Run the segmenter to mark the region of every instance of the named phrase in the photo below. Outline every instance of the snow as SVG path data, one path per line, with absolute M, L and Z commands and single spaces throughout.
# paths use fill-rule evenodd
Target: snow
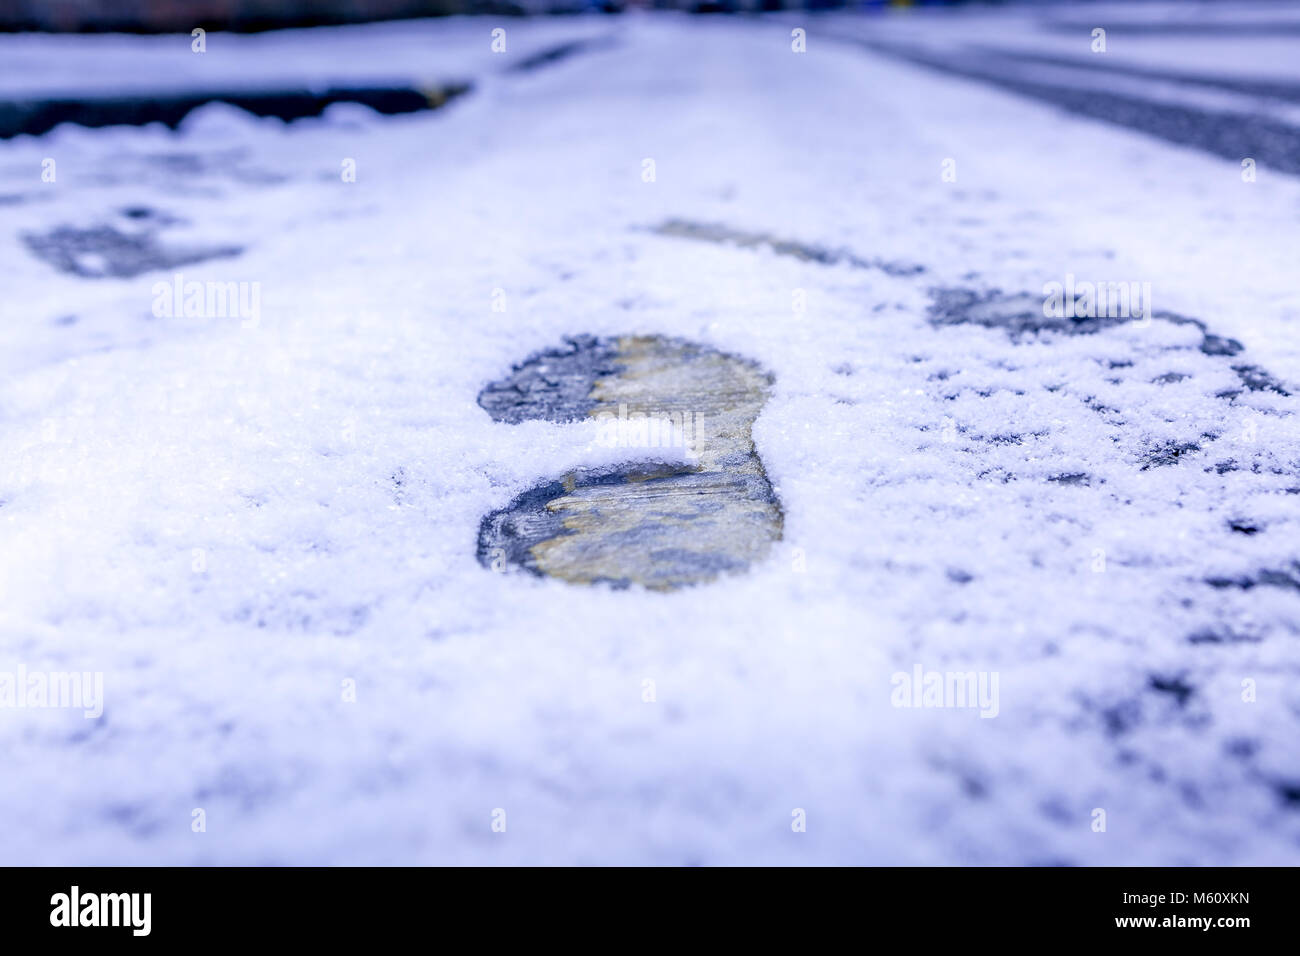
M 116 35 L 109 40 L 96 34 L 0 34 L 0 95 L 17 98 L 84 94 L 88 87 L 103 96 L 166 89 L 172 91 L 262 89 L 279 82 L 297 89 L 323 89 L 338 85 L 437 84 L 500 69 L 563 42 L 601 38 L 617 31 L 617 22 L 602 16 L 528 19 L 454 17 L 248 34 L 209 33 L 203 37 L 203 53 L 194 49 L 197 39 L 187 34 L 152 36 Z M 505 50 L 493 53 L 493 28 L 505 30 Z
M 0 849 L 2 863 L 906 863 L 1255 864 L 1300 862 L 1300 823 L 1284 789 L 1296 785 L 1298 588 L 1209 586 L 1296 562 L 1300 295 L 1292 281 L 1300 182 L 1262 167 L 1249 185 L 1236 164 L 871 54 L 810 26 L 807 55 L 792 55 L 787 21 L 635 16 L 618 21 L 618 43 L 522 76 L 495 67 L 488 20 L 357 28 L 240 41 L 281 46 L 268 75 L 350 62 L 347 71 L 411 70 L 425 42 L 477 88 L 440 111 L 381 119 L 347 108 L 290 125 L 217 106 L 195 113 L 181 129 L 72 129 L 1 143 L 0 318 L 0 669 L 103 671 L 105 711 L 0 709 L 0 818 L 14 823 Z M 479 519 L 536 483 L 609 458 L 592 424 L 493 423 L 474 398 L 524 356 L 575 333 L 683 335 L 762 362 L 776 381 L 754 437 L 785 512 L 784 542 L 751 573 L 671 594 L 593 589 L 483 569 L 474 554 Z M 1196 326 L 1161 321 L 1015 342 L 1003 329 L 930 322 L 931 287 L 1032 294 L 1069 273 L 1082 279 L 1150 281 L 1156 308 L 1196 318 L 1246 347 L 1236 359 L 1204 354 Z M 117 280 L 64 275 L 31 255 L 19 235 L 60 225 L 133 227 L 120 210 L 143 204 L 179 221 L 156 227 L 161 243 L 242 244 L 243 254 Z M 709 223 L 927 267 L 912 277 L 653 233 L 670 218 Z M 891 676 L 915 667 L 999 674 L 1000 712 L 892 707 Z M 153 315 L 154 285 L 184 280 L 260 283 L 260 319 Z M 105 71 L 151 77 L 139 39 L 86 38 L 48 43 L 51 75 L 75 79 L 77 51 L 104 48 Z M 1294 394 L 1239 390 L 1237 359 L 1265 368 Z M 237 80 L 253 61 L 209 55 L 204 79 Z M 1175 464 L 1143 468 L 1154 448 L 1199 444 Z M 547 40 L 594 29 L 583 19 L 546 25 Z M 4 90 L 38 83 L 5 58 Z M 1183 705 L 1152 680 L 1194 687 Z M 57 182 L 41 182 L 42 159 L 57 160 Z M 791 832 L 793 809 L 807 810 L 807 833 Z

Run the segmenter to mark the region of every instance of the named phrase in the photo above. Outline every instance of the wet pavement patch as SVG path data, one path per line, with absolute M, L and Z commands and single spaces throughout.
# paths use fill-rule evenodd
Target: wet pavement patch
M 1280 382 L 1267 371 L 1256 365 L 1233 365 L 1233 370 L 1248 391 L 1271 391 L 1286 397 L 1291 394 Z M 1217 397 L 1231 398 L 1239 394 L 1239 390 L 1228 390 L 1220 393 Z
M 1143 463 L 1140 469 L 1144 471 L 1154 467 L 1164 467 L 1176 464 L 1186 455 L 1200 451 L 1202 446 L 1193 442 L 1172 442 L 1156 447 L 1143 456 Z
M 1127 318 L 1048 316 L 1044 314 L 1043 297 L 1026 293 L 1005 295 L 998 290 L 979 291 L 965 288 L 936 288 L 931 291 L 930 322 L 937 326 L 972 324 L 1005 331 L 1012 340 L 1018 342 L 1027 336 L 1050 332 L 1066 334 L 1090 334 L 1131 321 Z
M 174 130 L 190 112 L 211 102 L 226 103 L 258 116 L 272 116 L 288 121 L 320 115 L 328 107 L 337 103 L 359 103 L 387 116 L 435 109 L 471 89 L 468 83 L 449 83 L 431 88 L 398 87 L 336 88 L 319 91 L 290 89 L 248 92 L 218 91 L 201 91 L 108 97 L 87 97 L 0 102 L 0 139 L 26 134 L 40 135 L 65 122 L 93 128 L 117 125 L 142 125 L 158 122 Z
M 1015 58 L 991 54 L 986 50 L 933 50 L 911 44 L 858 41 L 865 48 L 943 73 L 977 81 L 1093 119 L 1104 121 L 1179 145 L 1189 147 L 1236 162 L 1248 156 L 1283 173 L 1300 174 L 1300 128 L 1259 113 L 1234 112 L 1112 92 L 1093 85 L 1077 86 L 1038 78 L 1038 73 L 1027 73 Z M 1173 73 L 1166 82 L 1179 82 L 1179 76 Z
M 1088 335 L 1143 319 L 1132 315 L 1088 315 L 1094 309 L 1077 300 L 1077 308 L 1069 310 L 1062 308 L 1059 315 L 1045 315 L 1044 296 L 1027 293 L 1005 294 L 998 290 L 978 290 L 966 288 L 941 287 L 930 290 L 931 301 L 929 319 L 936 326 L 971 324 L 1005 331 L 1012 340 L 1018 343 L 1026 337 L 1047 333 L 1074 335 Z M 1162 310 L 1150 312 L 1149 320 L 1159 320 L 1178 325 L 1193 325 L 1203 334 L 1199 350 L 1208 355 L 1229 356 L 1239 354 L 1245 348 L 1236 340 L 1209 333 L 1201 320 Z
M 1191 72 L 1185 70 L 1154 68 L 1094 55 L 1087 58 L 1067 55 L 1047 55 L 980 45 L 976 48 L 986 56 L 1000 58 L 1002 62 L 1052 67 L 1064 67 L 1097 72 L 1111 75 L 1155 80 L 1163 83 L 1230 91 L 1266 99 L 1277 99 L 1300 102 L 1300 84 L 1286 81 Z
M 507 68 L 507 72 L 516 73 L 529 73 L 562 61 L 580 53 L 585 53 L 611 48 L 617 44 L 611 36 L 569 41 L 552 46 L 532 54 L 512 64 Z
M 1148 685 L 1152 690 L 1172 696 L 1180 708 L 1184 708 L 1195 692 L 1195 688 L 1180 675 L 1164 676 L 1166 675 L 1151 674 L 1148 680 Z
M 537 485 L 481 521 L 476 552 L 483 566 L 499 571 L 516 568 L 578 584 L 641 585 L 654 590 L 670 590 L 742 571 L 763 558 L 782 534 L 783 515 L 752 440 L 751 426 L 768 398 L 772 377 L 753 362 L 698 344 L 662 336 L 573 337 L 559 348 L 537 354 L 482 390 L 478 403 L 499 423 L 539 419 L 564 423 L 591 417 L 620 427 L 641 460 L 629 465 L 582 468 Z M 694 464 L 683 464 L 678 456 L 663 462 L 646 461 L 641 423 L 672 421 L 674 438 L 684 438 L 694 453 Z
M 1260 643 L 1260 637 L 1251 634 L 1239 632 L 1227 627 L 1213 627 L 1199 630 L 1194 632 L 1188 636 L 1187 640 L 1191 645 L 1236 644 Z
M 155 270 L 166 269 L 213 259 L 231 257 L 242 253 L 242 247 L 233 245 L 171 246 L 162 244 L 153 232 L 123 233 L 109 224 L 85 228 L 61 226 L 44 233 L 22 234 L 22 241 L 34 255 L 63 272 L 85 278 L 129 278 Z
M 1028 338 L 1046 333 L 1073 335 L 1089 335 L 1139 320 L 1134 316 L 1084 315 L 1045 315 L 1042 297 L 1028 293 L 1004 294 L 999 290 L 977 290 L 965 288 L 936 288 L 930 290 L 929 321 L 937 327 L 968 324 L 1004 330 L 1014 343 L 1020 344 Z M 1149 321 L 1162 321 L 1178 325 L 1191 325 L 1201 332 L 1199 351 L 1212 357 L 1233 357 L 1244 351 L 1242 343 L 1234 339 L 1209 332 L 1204 321 L 1163 310 L 1151 312 Z M 1230 366 L 1247 391 L 1271 391 L 1284 396 L 1291 395 L 1284 385 L 1266 370 L 1254 364 L 1235 364 Z M 1188 377 L 1180 373 L 1168 373 L 1155 379 L 1158 384 L 1173 384 Z M 1232 398 L 1241 393 L 1241 389 L 1229 389 L 1216 394 L 1221 398 Z
M 774 236 L 770 234 L 740 230 L 719 223 L 704 223 L 681 219 L 670 219 L 650 230 L 658 235 L 733 245 L 739 248 L 750 249 L 764 247 L 776 254 L 825 265 L 845 264 L 862 269 L 877 269 L 894 276 L 911 276 L 926 272 L 924 265 L 877 259 L 867 259 L 842 249 L 832 249 Z
M 1300 591 L 1300 562 L 1293 562 L 1289 567 L 1263 569 L 1253 575 L 1229 576 L 1218 576 L 1206 578 L 1206 583 L 1217 589 L 1235 588 L 1248 591 L 1260 586 Z

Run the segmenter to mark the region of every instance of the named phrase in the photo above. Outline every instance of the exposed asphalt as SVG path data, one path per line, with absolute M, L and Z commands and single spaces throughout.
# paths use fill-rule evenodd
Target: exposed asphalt
M 1112 92 L 1095 85 L 1076 86 L 1054 80 L 1026 78 L 1024 68 L 1025 63 L 1067 65 L 1071 61 L 1023 54 L 990 53 L 987 49 L 937 51 L 912 44 L 878 40 L 858 40 L 869 50 L 937 71 L 974 80 L 1084 116 L 1135 130 L 1177 145 L 1191 147 L 1228 159 L 1252 158 L 1258 163 L 1286 173 L 1300 174 L 1300 129 L 1261 113 L 1240 112 L 1155 100 L 1128 93 Z M 1260 95 L 1294 99 L 1300 96 L 1300 88 L 1290 84 L 1238 84 L 1209 78 L 1202 74 L 1106 66 L 1103 70 L 1191 85 L 1212 86 Z

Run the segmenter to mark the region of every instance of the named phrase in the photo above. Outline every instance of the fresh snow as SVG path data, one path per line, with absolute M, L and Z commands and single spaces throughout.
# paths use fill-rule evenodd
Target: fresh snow
M 1300 292 L 1295 282 L 1300 181 L 1265 168 L 1247 185 L 1237 164 L 868 52 L 830 20 L 808 20 L 808 53 L 791 54 L 789 20 L 633 16 L 536 24 L 485 18 L 240 38 L 208 37 L 208 53 L 176 82 L 285 77 L 409 75 L 427 45 L 429 75 L 472 79 L 476 91 L 435 112 L 383 118 L 351 106 L 290 125 L 216 105 L 195 112 L 179 130 L 66 128 L 0 145 L 0 671 L 103 671 L 105 711 L 0 709 L 0 861 L 7 864 L 852 863 L 1293 864 L 1299 862 L 1300 585 L 1208 585 L 1296 567 L 1300 522 Z M 785 511 L 784 541 L 750 573 L 670 594 L 590 588 L 486 570 L 474 558 L 479 519 L 538 482 L 609 458 L 592 424 L 494 423 L 474 401 L 482 386 L 569 333 L 682 335 L 760 361 L 776 378 L 754 437 Z M 1064 278 L 1151 282 L 1154 305 L 1243 343 L 1239 357 L 1205 355 L 1197 327 L 1156 319 L 1086 335 L 1013 338 L 1000 328 L 930 322 L 932 287 L 1039 295 Z M 21 234 L 96 225 L 155 230 L 163 246 L 239 244 L 244 253 L 119 280 L 63 274 L 32 255 Z M 111 78 L 171 81 L 160 38 L 0 39 L 4 91 L 79 83 L 93 55 Z M 892 707 L 892 674 L 925 670 L 998 673 L 999 713 Z M 675 218 L 926 267 L 914 276 L 654 233 Z M 260 283 L 259 318 L 154 316 L 155 284 L 183 281 Z M 510 58 L 578 34 L 617 39 L 533 73 L 509 74 L 488 47 L 495 26 L 508 29 Z M 1232 363 L 1265 368 L 1293 394 L 1244 390 Z M 1153 450 L 1196 444 L 1175 463 L 1148 467 Z M 176 222 L 122 215 L 142 205 Z

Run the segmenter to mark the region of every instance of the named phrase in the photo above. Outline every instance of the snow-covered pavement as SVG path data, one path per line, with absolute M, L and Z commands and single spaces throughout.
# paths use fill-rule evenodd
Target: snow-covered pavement
M 262 67 L 248 48 L 270 41 L 319 81 L 337 78 L 315 50 L 338 48 L 346 77 L 466 78 L 474 91 L 437 111 L 383 118 L 348 105 L 290 125 L 212 104 L 180 128 L 74 129 L 0 143 L 0 674 L 102 671 L 104 711 L 0 707 L 0 863 L 908 863 L 1300 863 L 1300 292 L 1295 285 L 1300 179 L 1258 160 L 1248 181 L 1240 161 L 902 58 L 899 25 L 839 17 L 807 20 L 629 16 L 539 23 L 461 20 L 208 40 L 204 77 L 229 79 Z M 529 355 L 577 334 L 678 336 L 756 361 L 774 377 L 752 435 L 784 514 L 782 538 L 749 572 L 670 593 L 590 587 L 484 568 L 475 557 L 479 521 L 539 482 L 612 457 L 592 423 L 494 422 L 476 397 Z M 1086 323 L 1044 317 L 1045 287 L 1121 282 L 1149 290 L 1150 315 Z M 900 707 L 915 673 L 975 673 L 995 697 L 980 707 Z M 574 36 L 609 39 L 533 71 L 509 71 L 509 61 Z M 186 308 L 193 283 L 234 284 L 239 309 Z M 0 37 L 0 89 L 17 89 L 16 37 Z M 22 91 L 76 81 L 80 55 Z M 83 235 L 128 237 L 107 255 Z M 495 27 L 507 30 L 507 53 L 490 52 Z M 110 52 L 122 37 L 79 39 Z

